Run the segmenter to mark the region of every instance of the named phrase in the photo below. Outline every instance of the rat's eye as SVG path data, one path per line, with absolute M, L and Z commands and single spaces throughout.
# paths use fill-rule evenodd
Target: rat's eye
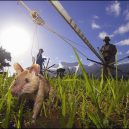
M 25 82 L 28 83 L 30 82 L 28 78 L 25 78 Z

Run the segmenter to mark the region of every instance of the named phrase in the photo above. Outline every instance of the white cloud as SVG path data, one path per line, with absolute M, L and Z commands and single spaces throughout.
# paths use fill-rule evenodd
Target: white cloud
M 64 68 L 64 67 L 60 61 L 59 64 L 59 68 Z
M 129 50 L 125 53 L 128 54 L 129 54 Z
M 107 33 L 103 31 L 104 32 L 100 32 L 98 36 L 100 39 L 104 39 L 104 37 L 108 35 Z
M 122 55 L 124 54 L 120 51 L 119 53 L 118 51 L 118 55 Z
M 91 25 L 92 29 L 100 29 L 101 27 L 93 21 Z
M 125 15 L 125 20 L 127 20 L 128 22 L 129 18 L 129 10 L 127 9 L 126 9 L 123 14 Z
M 116 31 L 115 30 L 113 34 L 115 35 L 118 34 L 123 34 L 129 32 L 129 21 L 127 24 L 120 26 Z
M 116 1 L 114 2 L 109 6 L 107 7 L 106 8 L 107 13 L 112 14 L 116 15 L 114 16 L 119 16 L 121 10 L 120 3 L 121 2 Z
M 115 30 L 112 34 L 113 35 L 109 35 L 112 37 L 116 36 L 114 35 L 123 34 L 129 32 L 129 22 L 127 22 L 127 23 L 118 27 L 119 28 Z
M 92 17 L 95 19 L 99 19 L 99 16 L 95 15 Z
M 121 46 L 128 45 L 129 45 L 129 39 L 124 39 L 126 40 L 122 40 L 119 42 L 115 44 Z

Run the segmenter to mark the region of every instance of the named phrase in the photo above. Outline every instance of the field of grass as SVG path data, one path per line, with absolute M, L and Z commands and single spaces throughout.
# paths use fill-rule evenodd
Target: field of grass
M 23 127 L 30 128 L 34 127 L 41 128 L 80 128 L 88 128 L 92 127 L 99 128 L 129 128 L 129 81 L 121 79 L 122 80 L 114 79 L 107 79 L 107 81 L 104 81 L 102 76 L 101 80 L 94 79 L 93 77 L 89 79 L 85 70 L 84 69 L 76 52 L 75 53 L 77 58 L 81 68 L 84 74 L 80 77 L 76 75 L 69 76 L 71 75 L 66 75 L 63 79 L 57 78 L 53 78 L 49 79 L 50 82 L 56 93 L 58 99 L 54 99 L 51 95 L 48 101 L 43 103 L 42 111 L 41 111 L 40 115 L 37 120 L 35 126 L 31 122 L 32 111 L 27 106 L 24 111 L 24 105 L 17 106 L 17 98 L 12 97 L 9 88 L 10 84 L 13 79 L 12 77 L 4 79 L 1 74 L 0 81 L 0 128 L 14 127 L 19 128 Z

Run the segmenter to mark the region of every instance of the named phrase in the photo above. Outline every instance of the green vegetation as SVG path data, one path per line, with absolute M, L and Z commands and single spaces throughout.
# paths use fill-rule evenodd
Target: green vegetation
M 93 77 L 89 79 L 86 72 L 83 67 L 77 54 L 75 50 L 76 56 L 84 74 L 80 77 L 76 75 L 68 75 L 63 78 L 64 79 L 56 78 L 49 79 L 49 80 L 55 91 L 58 99 L 54 99 L 51 95 L 48 101 L 43 103 L 42 111 L 41 111 L 40 115 L 37 120 L 35 126 L 31 121 L 32 111 L 28 107 L 24 112 L 24 104 L 17 106 L 17 98 L 12 97 L 9 88 L 11 82 L 13 78 L 8 78 L 4 79 L 1 75 L 0 80 L 0 128 L 6 128 L 13 125 L 17 128 L 25 127 L 49 128 L 73 128 L 71 127 L 78 128 L 88 128 L 92 127 L 99 128 L 129 128 L 129 121 L 128 117 L 129 113 L 128 108 L 129 110 L 129 81 L 127 80 L 109 79 L 106 81 L 103 80 L 103 77 L 99 80 L 93 78 Z
M 5 67 L 11 66 L 10 65 L 7 61 L 11 61 L 11 56 L 10 52 L 8 52 L 4 49 L 1 47 L 0 48 L 0 70 L 3 70 L 4 66 Z

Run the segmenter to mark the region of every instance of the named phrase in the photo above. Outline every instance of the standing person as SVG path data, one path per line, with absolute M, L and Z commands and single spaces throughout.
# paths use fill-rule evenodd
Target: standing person
M 40 65 L 40 74 L 44 74 L 42 73 L 43 69 L 43 64 L 46 59 L 47 58 L 43 58 L 42 55 L 43 51 L 44 53 L 43 49 L 39 49 L 39 51 L 37 55 L 36 61 L 37 62 L 35 63 Z
M 110 39 L 108 36 L 105 36 L 104 40 L 102 40 L 106 43 L 101 47 L 100 52 L 102 55 L 104 59 L 105 63 L 106 64 L 105 66 L 104 64 L 103 69 L 104 78 L 109 76 L 110 74 L 112 77 L 113 73 L 113 68 L 110 68 L 115 66 L 114 65 L 113 62 L 115 62 L 115 57 L 117 50 L 115 45 L 109 43 Z M 109 65 L 112 66 L 110 67 L 106 66 L 107 65 Z M 111 62 L 113 64 L 110 65 Z

